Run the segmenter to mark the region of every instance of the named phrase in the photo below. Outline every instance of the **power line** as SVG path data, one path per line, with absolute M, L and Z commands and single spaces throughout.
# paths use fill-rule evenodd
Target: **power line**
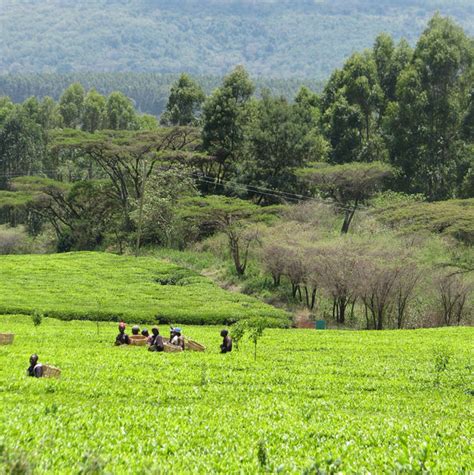
M 339 205 L 335 202 L 293 193 L 291 193 L 279 190 L 271 189 L 259 186 L 243 184 L 221 179 L 218 183 L 213 177 L 206 175 L 202 175 L 199 177 L 192 177 L 195 179 L 206 183 L 224 187 L 227 184 L 231 184 L 251 192 L 255 192 L 265 196 L 270 196 L 282 199 L 290 200 L 297 203 L 304 201 L 308 201 L 344 210 L 353 211 L 353 207 Z M 371 208 L 359 204 L 356 209 L 363 209 L 367 210 Z
M 261 195 L 281 199 L 295 203 L 299 203 L 302 201 L 315 203 L 331 207 L 336 207 L 341 210 L 354 211 L 353 207 L 339 205 L 335 202 L 294 193 L 287 192 L 282 190 L 266 188 L 262 186 L 253 185 L 240 183 L 222 179 L 218 181 L 213 177 L 208 175 L 202 174 L 197 176 L 194 172 L 189 175 L 195 180 L 211 185 L 224 187 L 227 185 L 232 185 L 243 189 L 251 193 L 257 193 Z M 9 173 L 7 174 L 0 174 L 0 178 L 38 177 L 40 175 L 26 175 L 23 173 L 13 174 L 15 173 Z M 57 176 L 59 173 L 57 169 L 52 169 L 50 170 L 42 170 L 40 174 L 49 174 Z M 355 209 L 364 210 L 369 210 L 370 208 L 359 204 Z

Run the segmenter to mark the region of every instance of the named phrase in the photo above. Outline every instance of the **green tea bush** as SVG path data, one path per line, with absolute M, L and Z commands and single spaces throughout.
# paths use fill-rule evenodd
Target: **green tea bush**
M 164 323 L 200 324 L 230 324 L 242 318 L 266 317 L 272 326 L 289 326 L 289 318 L 285 312 L 263 303 L 254 298 L 222 289 L 206 278 L 193 271 L 151 257 L 137 258 L 103 253 L 83 252 L 51 255 L 0 256 L 0 312 L 5 313 L 16 313 L 31 314 L 40 307 L 44 315 L 64 320 L 94 320 L 115 321 L 122 320 L 147 323 L 159 322 Z
M 472 397 L 472 356 L 474 328 L 464 327 L 435 329 L 368 332 L 266 329 L 259 342 L 258 359 L 254 362 L 253 345 L 245 336 L 240 350 L 220 355 L 220 327 L 182 325 L 183 334 L 207 346 L 206 352 L 152 353 L 141 347 L 113 347 L 117 324 L 103 323 L 98 336 L 95 322 L 67 322 L 45 318 L 41 326 L 34 329 L 28 316 L 0 316 L 0 331 L 16 333 L 13 345 L 0 347 L 0 441 L 9 455 L 0 455 L 0 473 L 10 473 L 14 466 L 39 474 L 88 473 L 287 473 L 375 473 L 472 473 L 472 440 L 474 436 Z M 59 367 L 63 371 L 59 380 L 30 378 L 25 375 L 29 356 L 37 351 L 41 362 Z M 440 385 L 433 384 L 437 366 L 440 373 Z

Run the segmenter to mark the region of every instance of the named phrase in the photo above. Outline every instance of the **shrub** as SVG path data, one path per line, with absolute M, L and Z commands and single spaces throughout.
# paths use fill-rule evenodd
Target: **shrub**
M 28 237 L 26 233 L 22 227 L 10 228 L 0 227 L 0 254 L 4 255 L 9 254 L 21 254 L 30 252 L 30 247 Z

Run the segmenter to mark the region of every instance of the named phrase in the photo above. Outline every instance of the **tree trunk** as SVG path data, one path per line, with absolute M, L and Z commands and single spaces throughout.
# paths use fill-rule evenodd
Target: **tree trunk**
M 317 288 L 313 288 L 312 292 L 311 301 L 311 305 L 310 309 L 313 310 L 315 305 L 316 297 Z
M 347 234 L 349 230 L 350 225 L 352 221 L 356 210 L 358 206 L 358 201 L 356 201 L 351 209 L 346 208 L 344 211 L 344 219 L 343 224 L 341 230 L 341 234 Z
M 243 275 L 245 271 L 245 267 L 242 265 L 240 257 L 240 253 L 239 244 L 237 239 L 233 237 L 229 237 L 230 246 L 231 250 L 231 254 L 233 259 L 235 268 L 238 275 L 241 276 Z

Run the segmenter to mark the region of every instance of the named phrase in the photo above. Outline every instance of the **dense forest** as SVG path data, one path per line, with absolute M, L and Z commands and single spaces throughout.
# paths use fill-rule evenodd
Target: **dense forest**
M 99 92 L 107 95 L 115 91 L 121 92 L 132 100 L 136 109 L 141 112 L 159 115 L 164 111 L 172 85 L 178 78 L 179 74 L 143 73 L 73 73 L 65 74 L 49 73 L 0 75 L 0 96 L 9 96 L 13 102 L 22 102 L 32 96 L 42 99 L 47 96 L 58 100 L 64 90 L 73 83 L 79 83 L 87 90 L 94 88 Z M 256 92 L 260 92 L 265 89 L 270 90 L 274 95 L 283 96 L 291 100 L 303 84 L 315 91 L 321 92 L 323 85 L 323 81 L 296 79 L 277 79 L 259 77 L 255 79 Z M 196 80 L 206 94 L 210 94 L 219 84 L 223 77 L 211 76 L 197 76 Z
M 81 3 L 70 0 L 35 1 L 7 0 L 0 11 L 0 70 L 6 73 L 53 73 L 122 71 L 176 73 L 184 71 L 197 75 L 224 75 L 236 64 L 242 64 L 253 74 L 269 77 L 310 77 L 322 81 L 354 51 L 370 47 L 379 31 L 388 31 L 397 41 L 404 36 L 412 46 L 431 15 L 437 10 L 456 19 L 471 34 L 474 30 L 474 8 L 470 0 L 359 0 L 355 1 L 337 0 L 257 1 L 235 0 L 230 1 L 108 0 Z
M 322 312 L 341 325 L 349 319 L 356 325 L 377 329 L 428 324 L 450 324 L 465 321 L 471 285 L 468 276 L 473 272 L 474 210 L 474 42 L 453 20 L 437 14 L 433 17 L 413 48 L 405 41 L 396 42 L 389 34 L 378 35 L 372 48 L 352 55 L 329 79 L 320 93 L 303 86 L 291 100 L 264 89 L 257 95 L 255 84 L 243 66 L 235 67 L 210 94 L 192 77 L 184 73 L 172 83 L 164 112 L 158 117 L 137 111 L 131 99 L 118 90 L 105 95 L 74 82 L 57 99 L 31 97 L 17 105 L 6 96 L 0 100 L 0 214 L 4 226 L 0 233 L 0 252 L 44 252 L 99 249 L 123 253 L 156 252 L 160 249 L 212 251 L 226 262 L 227 269 L 249 293 L 256 293 Z M 417 295 L 415 314 L 407 311 Z M 442 295 L 436 311 L 427 310 Z

